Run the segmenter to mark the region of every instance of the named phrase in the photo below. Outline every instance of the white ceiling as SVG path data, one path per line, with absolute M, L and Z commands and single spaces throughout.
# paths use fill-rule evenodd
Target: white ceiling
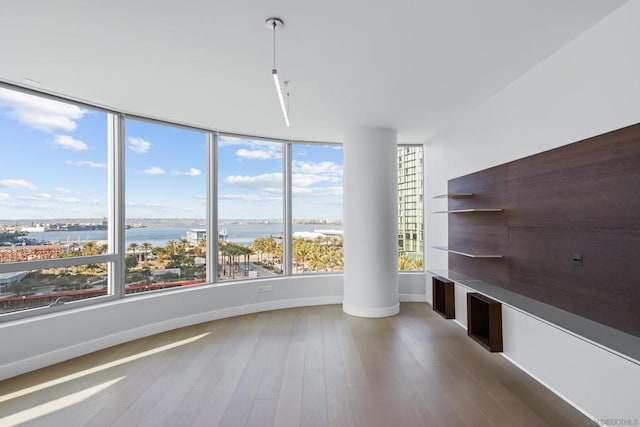
M 347 126 L 382 126 L 397 129 L 400 142 L 421 143 L 448 125 L 452 120 L 482 102 L 620 6 L 625 0 L 328 0 L 316 1 L 292 0 L 109 0 L 25 0 L 0 2 L 0 80 L 85 100 L 119 110 L 218 130 L 281 138 L 321 141 L 340 141 Z M 290 80 L 291 128 L 285 128 L 272 80 L 272 34 L 263 21 L 273 15 L 283 19 L 286 25 L 277 32 L 277 66 L 282 80 Z

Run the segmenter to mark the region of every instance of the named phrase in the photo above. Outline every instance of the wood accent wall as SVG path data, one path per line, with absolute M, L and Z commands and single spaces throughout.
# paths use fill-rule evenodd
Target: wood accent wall
M 618 130 L 448 181 L 450 193 L 472 192 L 474 196 L 449 199 L 449 210 L 475 208 L 504 208 L 502 212 L 449 213 L 449 249 L 463 252 L 503 254 L 504 258 L 490 259 L 472 258 L 449 253 L 449 269 L 510 290 L 640 337 L 640 124 Z M 583 255 L 582 265 L 572 259 L 577 254 Z

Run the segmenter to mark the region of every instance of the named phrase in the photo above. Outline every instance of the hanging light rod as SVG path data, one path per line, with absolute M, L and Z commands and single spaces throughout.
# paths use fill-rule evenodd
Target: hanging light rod
M 272 29 L 273 33 L 273 62 L 272 75 L 275 86 L 284 118 L 286 126 L 289 127 L 290 125 L 287 109 L 285 104 L 281 86 L 279 81 L 278 72 L 276 66 L 276 39 L 275 34 L 277 29 L 285 25 L 282 19 L 275 17 L 271 17 L 266 20 L 265 23 L 268 28 Z

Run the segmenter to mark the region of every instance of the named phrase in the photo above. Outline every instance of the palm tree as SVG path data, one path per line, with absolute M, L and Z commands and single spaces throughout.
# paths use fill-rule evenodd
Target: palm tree
M 307 257 L 309 253 L 309 246 L 306 240 L 301 238 L 294 238 L 292 242 L 293 260 L 296 267 L 296 272 L 299 272 L 299 267 L 302 266 L 304 270 L 304 265 Z
M 265 238 L 261 237 L 257 237 L 254 241 L 252 245 L 254 249 L 258 254 L 258 263 L 262 262 L 262 253 L 264 252 L 265 244 Z
M 144 259 L 145 267 L 147 267 L 148 261 L 148 256 L 152 249 L 152 244 L 148 242 L 144 242 L 141 246 L 144 252 Z
M 99 248 L 96 242 L 94 241 L 89 241 L 84 244 L 81 251 L 83 256 L 88 256 L 95 255 L 99 254 Z
M 180 238 L 178 245 L 178 249 L 181 254 L 185 256 L 186 256 L 186 252 L 187 252 L 190 246 L 190 241 L 186 238 L 182 237 L 184 238 Z
M 342 248 L 338 249 L 334 252 L 335 259 L 334 257 L 334 262 L 335 270 L 338 271 L 343 271 L 344 269 L 344 252 Z
M 166 245 L 165 248 L 166 252 L 169 257 L 171 257 L 176 254 L 177 244 L 178 243 L 174 240 L 169 240 Z
M 250 255 L 254 252 L 252 248 L 249 246 L 238 244 L 239 253 L 244 256 L 244 275 L 248 277 L 249 267 L 249 261 Z
M 322 257 L 319 247 L 314 247 L 312 252 L 309 255 L 308 261 L 310 269 L 315 272 L 319 272 L 322 267 L 323 262 Z
M 398 259 L 398 269 L 402 271 L 411 269 L 411 263 L 407 255 L 405 254 L 401 254 Z
M 207 245 L 206 240 L 206 236 L 200 240 L 197 245 L 194 249 L 194 255 L 197 256 L 202 257 L 206 257 L 206 249 Z
M 131 244 L 130 242 L 129 248 L 133 253 L 134 256 L 139 263 L 139 260 L 137 254 L 137 249 L 139 246 L 137 243 L 133 242 Z

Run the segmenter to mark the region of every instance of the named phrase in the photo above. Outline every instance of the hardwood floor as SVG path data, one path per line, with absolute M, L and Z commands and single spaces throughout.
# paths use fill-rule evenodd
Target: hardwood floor
M 356 318 L 343 313 L 340 305 L 309 307 L 267 312 L 209 322 L 160 334 L 120 345 L 0 382 L 0 425 L 55 426 L 329 426 L 586 426 L 594 423 L 497 354 L 488 352 L 466 336 L 466 332 L 452 321 L 443 319 L 424 303 L 402 303 L 400 315 L 381 319 Z

